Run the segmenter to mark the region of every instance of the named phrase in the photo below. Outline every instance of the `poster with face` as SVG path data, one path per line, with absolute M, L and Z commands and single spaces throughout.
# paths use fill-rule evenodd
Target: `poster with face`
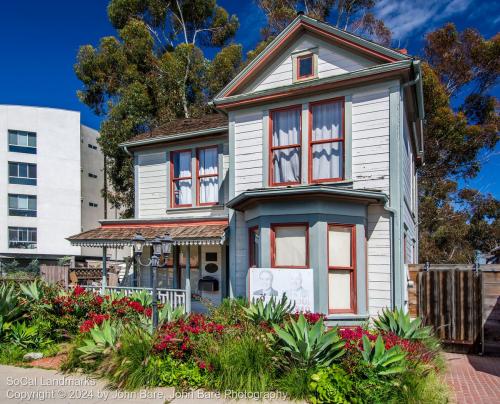
M 314 312 L 314 306 L 313 269 L 307 269 L 268 268 L 255 268 L 250 268 L 249 275 L 249 300 L 263 299 L 267 302 L 272 297 L 279 300 L 285 293 L 289 300 L 295 303 L 294 311 L 301 312 Z

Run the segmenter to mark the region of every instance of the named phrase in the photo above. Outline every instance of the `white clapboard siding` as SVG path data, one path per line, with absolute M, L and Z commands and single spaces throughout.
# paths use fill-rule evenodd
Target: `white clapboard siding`
M 383 209 L 381 205 L 372 205 L 368 207 L 368 301 L 369 311 L 372 316 L 378 313 L 382 308 L 390 306 L 391 298 L 390 288 L 391 264 L 390 231 L 390 224 L 389 213 Z
M 136 196 L 138 199 L 138 214 L 139 218 L 149 218 L 165 216 L 165 212 L 167 207 L 167 165 L 165 152 L 155 152 L 146 154 L 139 154 L 137 163 L 138 165 L 137 175 L 138 173 Z
M 236 256 L 236 276 L 233 293 L 234 292 L 236 296 L 246 296 L 247 285 L 246 284 L 249 258 L 248 255 L 248 232 L 243 213 L 239 212 L 235 212 L 236 228 L 235 248 Z
M 235 115 L 234 133 L 235 151 L 234 156 L 235 178 L 235 191 L 236 195 L 248 189 L 257 188 L 262 187 L 263 175 L 263 128 L 262 124 L 263 116 L 262 112 L 254 112 L 256 113 L 239 114 Z
M 253 87 L 253 91 L 260 91 L 293 84 L 293 78 L 292 53 L 313 48 L 317 48 L 318 60 L 318 78 L 324 78 L 334 76 L 370 67 L 376 64 L 373 61 L 334 45 L 323 42 L 319 42 L 308 35 L 304 35 L 291 46 L 287 53 L 275 67 L 269 71 L 265 71 L 261 77 L 257 78 L 256 83 Z
M 389 93 L 387 89 L 381 89 L 365 93 L 355 93 L 352 98 L 352 169 L 353 185 L 355 189 L 379 189 L 389 194 Z

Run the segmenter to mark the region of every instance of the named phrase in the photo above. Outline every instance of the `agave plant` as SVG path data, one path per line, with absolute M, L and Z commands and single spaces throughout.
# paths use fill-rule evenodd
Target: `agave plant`
M 19 295 L 14 289 L 13 285 L 9 286 L 6 284 L 2 284 L 0 287 L 0 316 L 2 316 L 4 322 L 12 322 L 16 320 L 21 317 L 24 311 L 24 307 L 19 304 Z
M 399 346 L 394 346 L 388 350 L 386 350 L 384 342 L 381 335 L 378 336 L 373 347 L 371 342 L 367 336 L 363 335 L 362 341 L 363 345 L 363 350 L 361 350 L 362 357 L 366 364 L 372 366 L 379 375 L 389 375 L 403 372 L 405 369 L 403 362 L 406 356 Z
M 410 340 L 424 340 L 432 337 L 432 328 L 428 326 L 422 326 L 422 322 L 420 318 L 418 318 L 411 320 L 409 313 L 405 313 L 402 308 L 392 311 L 385 309 L 383 310 L 381 315 L 376 319 L 374 321 L 376 328 L 385 332 L 391 332 L 398 336 L 398 337 Z
M 263 299 L 259 299 L 253 302 L 247 307 L 243 307 L 244 315 L 251 321 L 256 324 L 260 324 L 262 322 L 267 322 L 271 324 L 278 324 L 282 323 L 287 315 L 293 311 L 295 304 L 287 299 L 286 295 L 283 295 L 279 301 L 273 297 L 266 303 Z
M 111 352 L 117 348 L 117 343 L 119 335 L 119 325 L 108 320 L 106 320 L 100 325 L 95 325 L 90 331 L 90 338 L 86 338 L 83 342 L 84 345 L 78 348 L 79 351 L 83 353 L 82 359 L 87 361 L 94 360 Z
M 281 345 L 281 349 L 289 358 L 291 362 L 303 369 L 310 369 L 317 366 L 328 366 L 336 359 L 344 354 L 344 344 L 337 332 L 337 329 L 326 331 L 324 324 L 322 319 L 312 325 L 308 323 L 305 317 L 301 314 L 296 322 L 292 317 L 282 328 L 277 325 L 273 326 L 276 333 L 273 337 Z
M 138 301 L 144 307 L 150 306 L 152 303 L 152 296 L 148 291 L 144 290 L 138 290 L 140 291 L 136 291 L 129 296 L 132 300 Z
M 28 284 L 20 284 L 20 288 L 22 292 L 29 300 L 35 301 L 39 302 L 43 295 L 43 284 L 36 280 Z

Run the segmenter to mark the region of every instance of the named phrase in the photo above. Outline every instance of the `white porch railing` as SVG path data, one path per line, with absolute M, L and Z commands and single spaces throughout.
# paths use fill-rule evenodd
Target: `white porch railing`
M 190 303 L 192 302 L 186 300 L 187 294 L 185 289 L 173 289 L 157 288 L 158 296 L 158 301 L 163 304 L 169 303 L 174 308 L 179 306 L 183 306 L 186 312 L 190 313 Z M 145 291 L 152 295 L 152 288 L 138 287 L 112 286 L 105 287 L 105 292 L 114 292 L 121 293 L 126 296 L 129 296 L 136 292 Z M 87 290 L 92 290 L 102 292 L 102 286 L 80 285 Z

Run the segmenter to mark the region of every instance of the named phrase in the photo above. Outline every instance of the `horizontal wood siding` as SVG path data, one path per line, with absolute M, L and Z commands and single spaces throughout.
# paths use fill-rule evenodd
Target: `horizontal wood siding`
M 293 62 L 292 53 L 315 48 L 318 58 L 318 77 L 323 78 L 337 75 L 366 68 L 375 65 L 375 63 L 356 54 L 336 46 L 314 38 L 308 35 L 304 35 L 291 46 L 286 55 L 282 56 L 279 60 L 261 75 L 255 82 L 252 91 L 260 91 L 293 84 Z
M 165 152 L 153 152 L 146 154 L 140 154 L 138 157 L 138 188 L 136 191 L 136 196 L 138 199 L 138 218 L 149 218 L 165 216 L 167 205 L 167 192 L 168 188 L 167 179 L 167 164 Z
M 389 193 L 389 89 L 380 89 L 367 93 L 355 93 L 352 98 L 352 175 L 355 189 L 379 189 L 388 194 Z
M 236 227 L 235 250 L 236 255 L 235 257 L 236 279 L 234 285 L 234 292 L 235 296 L 246 296 L 247 288 L 248 261 L 248 229 L 242 212 L 235 212 Z
M 367 233 L 368 245 L 368 305 L 370 315 L 376 315 L 382 308 L 390 306 L 391 300 L 391 293 L 390 289 L 391 281 L 391 259 L 390 236 L 390 225 L 389 212 L 385 211 L 381 205 L 372 205 L 368 207 L 368 229 Z
M 234 161 L 235 171 L 235 193 L 236 195 L 248 189 L 257 188 L 262 187 L 263 177 L 263 116 L 262 112 L 257 112 L 248 114 L 235 114 L 235 121 L 234 129 L 235 149 Z

